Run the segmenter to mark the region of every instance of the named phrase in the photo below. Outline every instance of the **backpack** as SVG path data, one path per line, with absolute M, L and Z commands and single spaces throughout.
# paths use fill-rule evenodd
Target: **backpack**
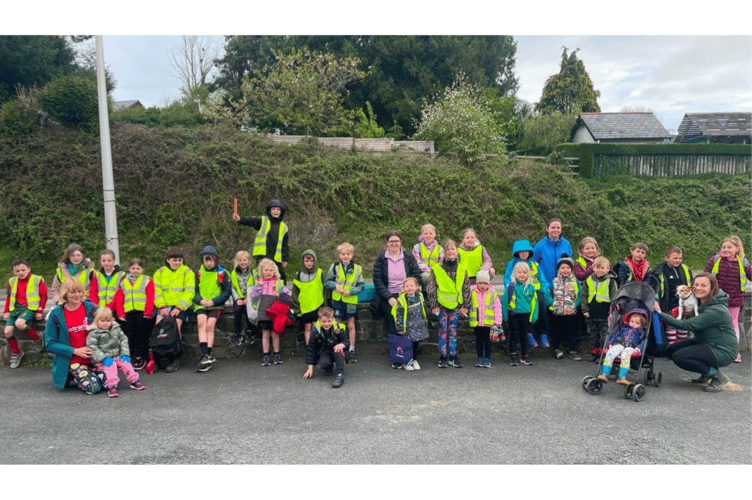
M 154 356 L 155 362 L 161 365 L 160 360 L 171 362 L 181 356 L 182 352 L 182 345 L 176 319 L 171 316 L 166 316 L 160 322 L 155 325 L 149 340 L 149 347 L 150 351 Z

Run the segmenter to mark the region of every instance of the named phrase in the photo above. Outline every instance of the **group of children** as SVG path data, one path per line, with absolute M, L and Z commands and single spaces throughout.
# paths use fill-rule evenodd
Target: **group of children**
M 136 374 L 148 362 L 152 326 L 168 316 L 175 319 L 179 331 L 192 307 L 196 314 L 200 354 L 197 372 L 209 371 L 216 360 L 212 356 L 214 329 L 226 302 L 233 297 L 235 340 L 240 343 L 257 328 L 261 331 L 262 365 L 281 364 L 280 335 L 295 317 L 303 327 L 309 366 L 303 378 L 310 378 L 317 363 L 327 372 L 335 371 L 334 388 L 344 384 L 344 363 L 357 361 L 355 319 L 359 294 L 365 286 L 360 265 L 353 263 L 354 246 L 345 242 L 337 247 L 337 261 L 325 272 L 319 268 L 315 251 L 303 251 L 301 269 L 295 273 L 291 289 L 286 288 L 284 271 L 289 260 L 288 229 L 282 220 L 285 210 L 279 200 L 271 200 L 263 217 L 233 217 L 235 221 L 258 230 L 252 252 L 238 251 L 230 273 L 220 265 L 217 250 L 207 245 L 200 253 L 200 266 L 195 274 L 186 264 L 181 250 L 169 249 L 164 263 L 151 278 L 145 275 L 141 259 L 131 259 L 125 272 L 115 262 L 115 253 L 107 249 L 100 254 L 101 269 L 95 271 L 79 245 L 69 245 L 60 261 L 50 290 L 54 303 L 59 303 L 60 284 L 67 279 L 78 280 L 87 291 L 87 298 L 99 307 L 92 332 L 93 362 L 106 373 L 111 396 L 118 396 L 113 374 L 119 367 L 134 389 L 143 389 Z M 509 339 L 510 365 L 532 365 L 527 349 L 540 346 L 551 349 L 556 360 L 563 357 L 566 348 L 571 359 L 580 360 L 578 337 L 584 319 L 595 362 L 608 332 L 609 307 L 619 287 L 629 281 L 646 281 L 656 292 L 656 310 L 678 312 L 677 285 L 691 284 L 692 274 L 682 262 L 682 249 L 672 246 L 665 253 L 664 262 L 653 271 L 645 258 L 649 248 L 643 243 L 634 244 L 625 260 L 614 266 L 602 255 L 594 237 L 583 238 L 575 262 L 567 253 L 557 256 L 554 279 L 546 280 L 529 240 L 515 240 L 500 292 L 490 283 L 496 273 L 488 252 L 471 228 L 464 232 L 459 246 L 451 239 L 439 246 L 434 226 L 426 224 L 412 250 L 421 274 L 404 278 L 401 291 L 391 310 L 397 333 L 413 341 L 413 357 L 408 363 L 393 363 L 394 367 L 410 371 L 419 370 L 420 342 L 429 337 L 427 310 L 438 317 L 439 368 L 464 366 L 457 355 L 457 327 L 460 317 L 466 317 L 476 336 L 476 368 L 491 367 L 492 343 Z M 5 308 L 5 333 L 11 353 L 11 368 L 17 368 L 23 355 L 13 334 L 16 328 L 38 343 L 39 335 L 29 326 L 34 318 L 40 320 L 48 292 L 43 279 L 31 273 L 27 261 L 14 261 Z M 744 257 L 740 238 L 734 236 L 722 241 L 721 251 L 709 260 L 707 268 L 743 293 L 747 278 L 752 280 L 752 268 Z M 626 320 L 625 330 L 610 334 L 602 373 L 608 376 L 614 357 L 626 357 L 645 343 L 646 319 L 638 313 Z M 179 369 L 179 359 L 171 359 L 160 366 L 168 372 Z M 670 342 L 687 337 L 687 332 L 666 331 Z M 734 320 L 738 335 L 738 306 Z M 501 325 L 507 323 L 507 336 Z

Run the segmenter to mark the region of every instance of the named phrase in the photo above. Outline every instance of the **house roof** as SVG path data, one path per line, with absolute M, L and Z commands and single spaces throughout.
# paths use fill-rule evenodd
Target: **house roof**
M 134 107 L 137 105 L 143 107 L 139 100 L 125 100 L 123 101 L 113 101 L 113 106 L 116 111 L 121 109 Z
M 624 113 L 583 113 L 579 115 L 578 124 L 584 124 L 595 140 L 653 139 L 668 139 L 673 137 L 662 125 L 652 112 L 626 112 Z
M 679 127 L 678 132 L 678 137 L 711 136 L 748 136 L 752 135 L 752 113 L 738 112 L 723 112 L 719 113 L 686 113 Z

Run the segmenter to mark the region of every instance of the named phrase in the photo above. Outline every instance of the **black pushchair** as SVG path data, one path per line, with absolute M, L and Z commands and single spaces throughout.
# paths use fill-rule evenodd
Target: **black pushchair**
M 660 322 L 654 313 L 655 292 L 650 286 L 642 282 L 627 282 L 619 289 L 611 305 L 609 319 L 609 333 L 604 341 L 597 367 L 596 376 L 586 376 L 582 381 L 582 386 L 585 391 L 594 395 L 600 394 L 603 388 L 603 382 L 597 378 L 603 362 L 609 337 L 622 326 L 623 320 L 630 312 L 636 309 L 642 309 L 648 312 L 647 336 L 643 350 L 637 356 L 633 355 L 630 360 L 630 371 L 636 371 L 636 375 L 626 388 L 625 397 L 638 402 L 642 401 L 645 396 L 647 383 L 652 383 L 656 388 L 660 385 L 663 375 L 655 370 L 655 360 L 658 349 L 663 347 L 665 343 L 661 329 Z M 618 357 L 614 364 L 619 361 Z

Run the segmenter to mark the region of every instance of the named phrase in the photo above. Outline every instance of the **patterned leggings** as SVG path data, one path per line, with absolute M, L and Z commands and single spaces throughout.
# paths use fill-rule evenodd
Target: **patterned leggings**
M 449 310 L 441 307 L 439 314 L 439 322 L 438 343 L 441 356 L 447 356 L 447 342 L 450 357 L 456 355 L 457 330 L 459 318 L 459 309 Z
M 123 361 L 119 357 L 114 359 L 114 362 L 108 367 L 99 362 L 95 366 L 97 370 L 103 372 L 105 375 L 105 383 L 107 388 L 116 388 L 119 382 L 118 374 L 118 369 L 125 375 L 128 382 L 131 383 L 135 382 L 139 380 L 139 375 L 133 368 L 130 362 Z
M 627 370 L 628 372 L 631 361 L 631 356 L 634 350 L 632 347 L 625 347 L 621 344 L 615 344 L 609 348 L 605 355 L 603 363 L 603 370 L 606 374 L 610 373 L 615 357 L 621 357 L 620 371 Z

